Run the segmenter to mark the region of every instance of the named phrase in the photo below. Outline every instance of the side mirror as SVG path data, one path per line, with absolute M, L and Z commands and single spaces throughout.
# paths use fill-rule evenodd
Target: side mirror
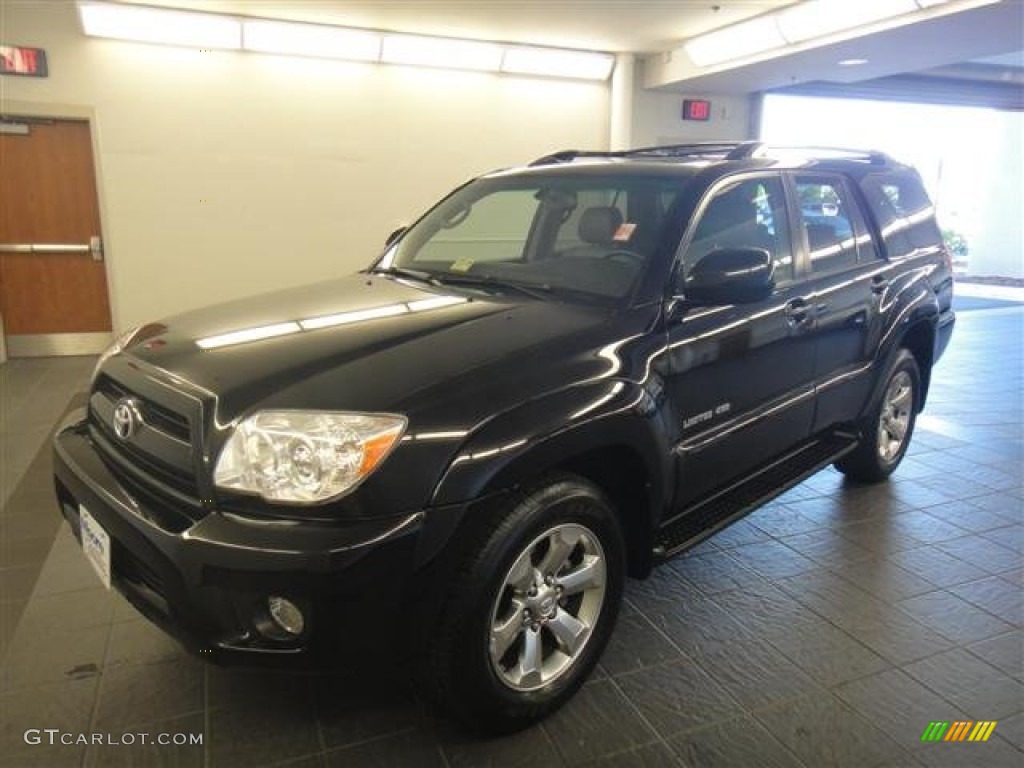
M 756 248 L 715 249 L 698 262 L 686 277 L 684 284 L 685 297 L 691 302 L 702 304 L 736 304 L 756 302 L 769 297 L 775 286 L 773 260 L 767 250 Z
M 396 229 L 390 233 L 386 239 L 385 243 L 385 247 L 389 247 L 400 237 L 407 231 L 408 227 L 406 226 L 401 226 Z

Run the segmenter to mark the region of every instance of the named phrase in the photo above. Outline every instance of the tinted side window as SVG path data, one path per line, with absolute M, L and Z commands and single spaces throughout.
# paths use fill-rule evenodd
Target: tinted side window
M 941 236 L 935 218 L 934 209 L 919 180 L 909 173 L 889 173 L 868 176 L 860 183 L 872 213 L 876 220 L 889 256 L 894 257 L 903 256 L 917 248 L 926 248 L 941 244 Z
M 833 177 L 806 175 L 797 175 L 796 180 L 796 191 L 800 206 L 800 218 L 806 235 L 812 270 L 816 273 L 842 270 L 856 265 L 858 258 L 853 226 L 852 212 L 855 208 L 855 203 L 848 199 L 842 181 Z
M 783 186 L 780 179 L 767 177 L 742 180 L 720 189 L 709 202 L 696 225 L 692 239 L 684 255 L 680 277 L 684 278 L 699 261 L 713 250 L 733 248 L 759 248 L 767 250 L 775 262 L 775 278 L 777 285 L 793 281 L 794 269 Z

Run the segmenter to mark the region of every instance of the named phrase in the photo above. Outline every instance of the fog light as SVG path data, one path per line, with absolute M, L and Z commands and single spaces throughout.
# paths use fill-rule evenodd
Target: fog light
M 290 635 L 297 636 L 303 632 L 305 621 L 301 610 L 292 602 L 284 597 L 276 596 L 270 596 L 267 603 L 269 615 L 277 626 Z

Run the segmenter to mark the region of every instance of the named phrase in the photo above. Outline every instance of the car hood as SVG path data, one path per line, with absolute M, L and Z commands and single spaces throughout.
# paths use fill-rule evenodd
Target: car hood
M 284 408 L 415 413 L 421 425 L 469 427 L 506 406 L 606 371 L 609 363 L 594 352 L 616 338 L 613 319 L 618 313 L 607 308 L 512 296 L 482 296 L 381 275 L 357 274 L 342 279 L 228 303 L 182 314 L 144 328 L 125 352 L 215 396 L 218 423 L 224 425 L 257 408 Z

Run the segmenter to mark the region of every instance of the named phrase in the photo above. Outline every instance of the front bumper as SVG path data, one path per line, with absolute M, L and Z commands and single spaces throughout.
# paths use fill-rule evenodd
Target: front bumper
M 321 658 L 319 651 L 329 647 L 332 656 L 358 658 L 363 651 L 379 649 L 403 634 L 388 628 L 402 619 L 419 554 L 417 550 L 426 515 L 419 511 L 388 518 L 325 523 L 250 519 L 215 509 L 187 528 L 162 525 L 161 516 L 127 488 L 97 450 L 79 413 L 54 438 L 54 471 L 58 502 L 76 537 L 81 538 L 79 508 L 83 505 L 111 537 L 111 584 L 139 610 L 193 652 L 215 661 L 291 657 Z M 283 639 L 267 629 L 266 601 L 269 595 L 284 596 L 302 608 L 307 624 L 300 637 Z

